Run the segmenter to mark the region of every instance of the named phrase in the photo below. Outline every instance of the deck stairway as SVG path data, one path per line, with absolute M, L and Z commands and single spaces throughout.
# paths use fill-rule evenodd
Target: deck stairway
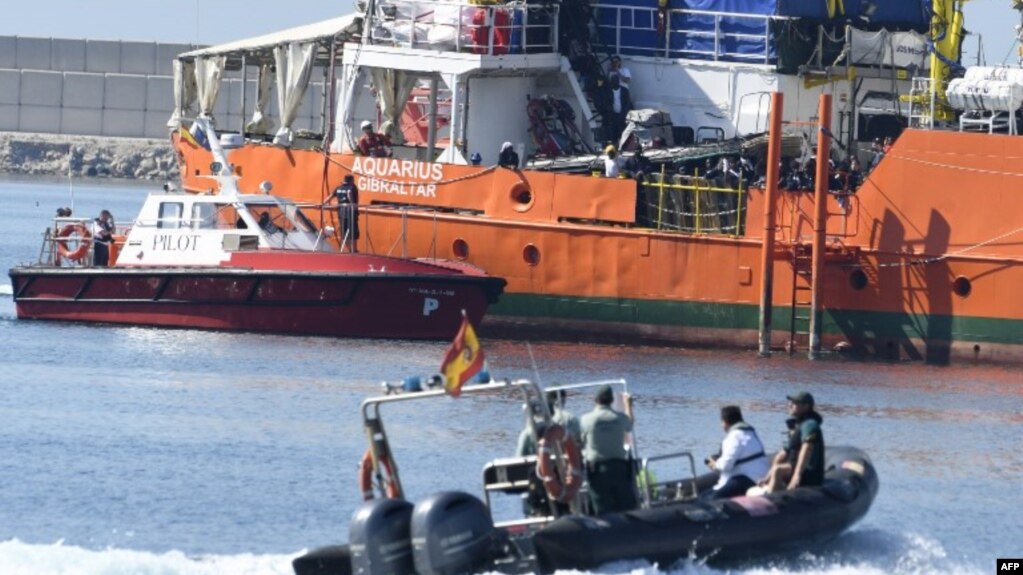
M 560 4 L 559 19 L 559 44 L 564 60 L 572 73 L 567 74 L 574 94 L 581 108 L 594 140 L 598 144 L 603 142 L 603 117 L 607 110 L 600 110 L 597 104 L 597 90 L 609 81 L 603 65 L 612 55 L 606 45 L 597 36 L 595 42 L 591 32 L 591 24 L 596 27 L 593 9 L 588 0 L 565 0 Z

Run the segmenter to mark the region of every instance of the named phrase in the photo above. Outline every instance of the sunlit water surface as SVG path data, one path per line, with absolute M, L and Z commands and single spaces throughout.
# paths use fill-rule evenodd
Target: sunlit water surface
M 346 540 L 348 518 L 357 504 L 356 465 L 365 447 L 358 410 L 361 399 L 380 391 L 380 382 L 437 370 L 444 343 L 349 340 L 17 321 L 5 273 L 0 286 L 0 573 L 194 574 L 290 573 L 290 559 L 304 549 Z M 786 393 L 806 388 L 818 396 L 828 442 L 858 445 L 869 452 L 880 473 L 881 491 L 865 521 L 833 543 L 794 556 L 774 557 L 734 569 L 739 573 L 903 574 L 990 573 L 996 557 L 1023 555 L 1023 448 L 1023 371 L 1014 367 L 887 364 L 777 358 L 762 361 L 750 353 L 533 342 L 536 359 L 544 382 L 570 382 L 624 376 L 637 397 L 637 437 L 645 455 L 686 449 L 711 454 L 721 437 L 716 417 L 720 405 L 737 402 L 764 437 L 781 442 Z M 513 398 L 425 401 L 386 409 L 385 416 L 412 500 L 439 489 L 479 490 L 479 472 L 486 459 L 512 452 L 521 423 L 521 407 Z M 0 241 L 0 268 L 37 259 L 41 237 L 56 207 L 71 203 L 66 182 L 0 181 L 6 231 Z M 127 224 L 138 211 L 146 190 L 137 184 L 75 185 L 75 213 L 93 215 L 105 207 Z M 531 376 L 530 360 L 523 343 L 483 339 L 491 370 L 497 378 Z M 608 573 L 653 573 L 649 564 L 619 564 L 601 570 Z M 698 563 L 673 566 L 675 573 L 708 574 L 720 572 Z M 578 413 L 588 408 L 589 397 L 574 395 L 568 406 Z

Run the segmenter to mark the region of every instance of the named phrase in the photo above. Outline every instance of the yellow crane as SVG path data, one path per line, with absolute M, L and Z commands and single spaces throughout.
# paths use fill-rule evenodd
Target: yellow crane
M 920 123 L 929 126 L 954 121 L 956 116 L 947 99 L 946 90 L 954 66 L 959 66 L 964 29 L 964 17 L 961 9 L 963 4 L 970 0 L 933 0 L 929 39 L 931 44 L 929 77 L 923 80 L 915 79 L 910 94 L 901 97 L 902 101 L 909 103 L 919 113 L 911 113 L 911 118 L 920 118 Z M 1023 9 L 1023 0 L 1012 0 L 1016 8 Z

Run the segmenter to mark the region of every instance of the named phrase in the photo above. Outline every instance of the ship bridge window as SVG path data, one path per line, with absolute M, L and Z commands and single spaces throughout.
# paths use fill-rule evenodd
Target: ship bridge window
M 161 229 L 178 229 L 182 227 L 182 218 L 184 210 L 184 205 L 180 202 L 160 202 L 158 213 L 159 217 L 157 227 Z
M 204 229 L 208 230 L 219 229 L 232 229 L 237 228 L 244 229 L 245 222 L 241 220 L 233 204 L 213 203 L 195 203 L 192 209 L 191 225 L 193 229 Z

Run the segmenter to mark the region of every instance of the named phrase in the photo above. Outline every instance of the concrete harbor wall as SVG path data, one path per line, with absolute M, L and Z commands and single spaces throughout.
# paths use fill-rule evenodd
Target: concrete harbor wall
M 17 37 L 0 37 L 0 131 L 31 133 L 165 139 L 167 134 L 166 123 L 173 107 L 172 61 L 177 54 L 192 49 L 191 45 L 108 41 Z
M 178 54 L 193 49 L 193 45 L 0 36 L 0 131 L 34 133 L 164 139 L 174 103 L 172 62 Z M 214 115 L 221 129 L 239 131 L 242 125 L 242 86 L 246 88 L 246 115 L 250 116 L 256 101 L 256 72 L 251 70 L 244 84 L 239 71 L 228 72 L 223 82 Z M 320 130 L 323 101 L 323 80 L 314 76 L 294 126 L 296 130 Z M 271 99 L 270 116 L 277 117 L 276 93 Z
M 170 152 L 167 123 L 174 106 L 173 61 L 178 54 L 196 48 L 187 44 L 178 44 L 0 36 L 0 134 L 0 173 L 45 173 L 87 175 L 164 178 L 173 175 L 164 169 L 151 170 L 150 159 L 161 165 Z M 239 131 L 243 123 L 242 88 L 246 88 L 246 115 L 250 117 L 256 100 L 256 73 L 253 69 L 244 83 L 239 72 L 226 73 L 214 115 L 221 129 Z M 294 129 L 320 131 L 324 83 L 314 76 Z M 271 98 L 270 117 L 277 118 L 276 94 Z M 61 165 L 55 158 L 72 158 Z

